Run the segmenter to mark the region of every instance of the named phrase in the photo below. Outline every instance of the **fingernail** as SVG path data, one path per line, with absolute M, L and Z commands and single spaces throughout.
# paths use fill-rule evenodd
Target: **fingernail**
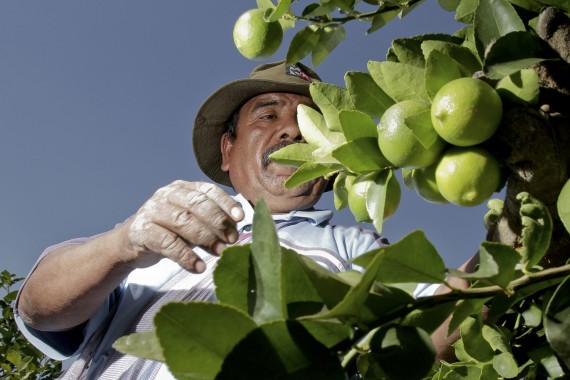
M 231 209 L 231 216 L 235 219 L 239 220 L 239 219 L 243 218 L 243 210 L 239 207 L 236 206 Z
M 226 245 L 220 242 L 219 242 L 215 244 L 214 250 L 217 255 L 221 255 L 223 251 L 226 247 Z
M 195 271 L 199 273 L 201 273 L 205 271 L 206 269 L 206 264 L 202 261 L 197 261 L 195 265 Z
M 234 229 L 230 229 L 230 230 L 226 232 L 226 238 L 227 242 L 234 244 L 238 239 L 238 233 Z

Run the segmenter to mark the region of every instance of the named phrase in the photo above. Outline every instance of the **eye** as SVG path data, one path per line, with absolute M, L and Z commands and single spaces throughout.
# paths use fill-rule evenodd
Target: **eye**
M 264 120 L 273 120 L 278 118 L 277 114 L 273 113 L 267 113 L 260 115 L 259 119 Z

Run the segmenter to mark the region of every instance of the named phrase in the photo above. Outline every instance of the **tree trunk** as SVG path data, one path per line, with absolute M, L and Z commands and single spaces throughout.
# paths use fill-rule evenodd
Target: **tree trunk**
M 497 222 L 489 228 L 487 239 L 491 241 L 498 241 L 516 247 L 520 246 L 521 226 L 519 212 L 520 205 L 516 199 L 517 194 L 523 191 L 527 192 L 544 203 L 550 211 L 554 225 L 552 240 L 548 253 L 539 265 L 550 267 L 562 265 L 570 258 L 570 235 L 562 224 L 557 211 L 557 201 L 559 193 L 569 177 L 570 157 L 570 19 L 557 9 L 551 7 L 543 10 L 540 15 L 537 30 L 540 37 L 560 56 L 561 60 L 545 61 L 532 67 L 539 74 L 540 86 L 539 105 L 528 107 L 505 104 L 504 115 L 501 127 L 490 142 L 493 151 L 506 165 L 509 171 L 504 208 Z

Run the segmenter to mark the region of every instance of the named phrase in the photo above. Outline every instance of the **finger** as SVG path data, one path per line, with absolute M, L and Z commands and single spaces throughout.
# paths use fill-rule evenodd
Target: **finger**
M 206 269 L 206 265 L 203 261 L 182 238 L 171 231 L 159 225 L 152 225 L 147 228 L 147 239 L 145 244 L 147 249 L 176 262 L 188 271 L 195 273 L 201 273 Z
M 183 208 L 174 206 L 168 203 L 164 203 L 153 214 L 148 217 L 151 222 L 169 230 L 180 236 L 184 240 L 194 245 L 217 248 L 217 243 L 232 243 L 236 241 L 238 236 L 236 229 L 232 226 L 227 226 L 223 220 L 227 220 L 227 215 L 220 211 L 218 217 L 205 215 L 201 216 L 190 212 Z M 216 249 L 214 253 L 219 253 Z
M 205 200 L 201 199 L 195 200 L 191 195 L 194 191 L 205 195 L 208 201 L 214 203 L 235 222 L 241 221 L 244 217 L 244 213 L 241 205 L 237 202 L 226 192 L 216 185 L 206 182 L 195 182 L 175 181 L 176 186 L 178 186 L 181 191 L 175 191 L 170 194 L 172 201 L 184 207 L 192 207 L 196 201 L 201 202 Z

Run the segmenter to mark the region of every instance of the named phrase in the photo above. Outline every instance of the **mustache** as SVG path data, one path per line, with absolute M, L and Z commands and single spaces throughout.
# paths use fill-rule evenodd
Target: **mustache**
M 263 167 L 267 167 L 271 162 L 269 156 L 273 153 L 289 145 L 296 144 L 296 142 L 288 141 L 282 141 L 272 146 L 265 151 L 262 156 L 262 165 Z

